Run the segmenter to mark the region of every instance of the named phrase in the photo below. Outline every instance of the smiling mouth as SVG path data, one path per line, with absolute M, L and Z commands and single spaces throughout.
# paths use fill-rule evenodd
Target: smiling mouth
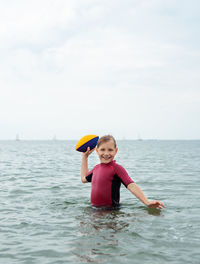
M 102 155 L 103 159 L 108 160 L 112 157 L 108 156 L 103 156 Z

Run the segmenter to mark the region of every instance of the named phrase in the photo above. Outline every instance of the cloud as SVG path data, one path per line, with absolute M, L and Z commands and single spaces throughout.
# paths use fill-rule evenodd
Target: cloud
M 2 25 L 0 32 L 1 59 L 0 66 L 0 85 L 1 89 L 0 108 L 0 123 L 4 125 L 4 137 L 7 132 L 12 133 L 10 127 L 20 127 L 29 138 L 40 133 L 36 127 L 41 129 L 41 135 L 57 129 L 62 137 L 72 137 L 96 128 L 101 134 L 108 128 L 111 132 L 116 131 L 118 137 L 136 135 L 138 130 L 146 137 L 153 137 L 153 131 L 149 127 L 149 122 L 157 126 L 156 133 L 162 137 L 168 137 L 169 128 L 160 125 L 165 118 L 166 124 L 178 122 L 185 115 L 189 117 L 199 112 L 198 104 L 199 88 L 199 38 L 196 33 L 199 23 L 197 10 L 199 3 L 195 1 L 196 6 L 189 5 L 186 1 L 172 1 L 162 2 L 158 0 L 127 1 L 115 0 L 108 1 L 102 0 L 41 1 L 20 1 L 16 2 L 12 1 L 2 1 L 0 11 L 0 21 Z M 177 128 L 174 134 L 186 135 Z M 193 116 L 190 122 L 196 123 Z M 177 111 L 177 115 L 172 114 Z

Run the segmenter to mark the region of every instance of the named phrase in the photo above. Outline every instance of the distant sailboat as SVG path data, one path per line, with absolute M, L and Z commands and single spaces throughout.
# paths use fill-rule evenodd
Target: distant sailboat
M 136 140 L 141 141 L 142 141 L 142 139 L 139 133 L 138 135 L 138 139 Z
M 52 140 L 55 141 L 57 140 L 56 135 L 54 135 Z
M 16 141 L 20 141 L 19 134 L 16 134 Z

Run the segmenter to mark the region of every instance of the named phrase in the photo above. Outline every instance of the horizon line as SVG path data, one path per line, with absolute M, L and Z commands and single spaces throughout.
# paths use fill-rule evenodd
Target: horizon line
M 162 138 L 145 138 L 141 139 L 135 138 L 116 138 L 117 141 L 121 140 L 122 141 L 129 141 L 127 140 L 134 141 L 149 141 L 147 140 L 155 141 L 164 140 L 162 141 L 167 141 L 171 140 L 172 141 L 176 140 L 183 141 L 196 140 L 196 141 L 200 140 L 200 138 L 187 138 L 189 139 L 183 138 L 168 138 L 170 139 Z M 78 139 L 47 139 L 37 139 L 31 138 L 33 139 L 0 139 L 0 141 L 17 141 L 15 142 L 22 141 L 54 141 L 52 142 L 61 141 L 77 141 Z

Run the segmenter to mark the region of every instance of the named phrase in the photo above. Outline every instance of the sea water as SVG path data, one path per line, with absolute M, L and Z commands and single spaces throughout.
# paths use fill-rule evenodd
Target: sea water
M 144 141 L 118 141 L 119 151 L 116 157 L 117 162 L 125 167 L 131 177 L 151 200 L 160 200 L 165 204 L 166 208 L 162 210 L 156 209 L 148 209 L 123 186 L 121 188 L 121 210 L 96 210 L 90 206 L 90 183 L 84 184 L 80 181 L 80 168 L 81 154 L 75 151 L 75 141 L 0 141 L 0 264 L 25 263 L 29 264 L 36 263 L 47 264 L 82 263 L 141 263 L 162 264 L 169 263 L 176 264 L 191 263 L 200 264 L 200 141 L 158 141 L 142 140 Z M 94 152 L 89 159 L 89 167 L 91 168 L 98 163 L 98 158 Z

